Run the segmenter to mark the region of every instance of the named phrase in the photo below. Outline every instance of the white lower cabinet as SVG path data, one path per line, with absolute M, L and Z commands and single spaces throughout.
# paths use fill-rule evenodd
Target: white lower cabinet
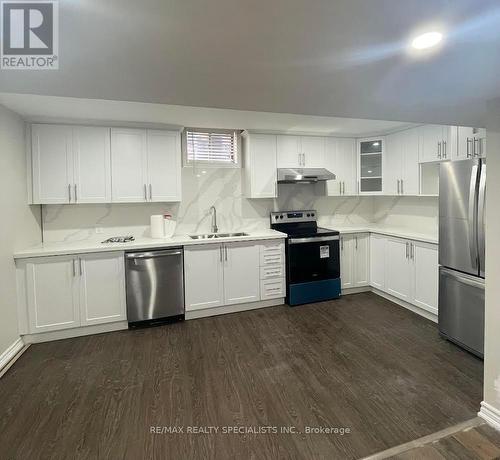
M 283 261 L 284 257 L 284 244 L 282 240 L 272 241 L 260 244 L 253 242 L 237 242 L 216 244 L 212 243 L 184 247 L 185 291 L 185 303 L 186 311 L 191 311 L 244 303 L 248 303 L 275 298 L 284 297 L 285 286 Z
M 384 292 L 435 314 L 438 314 L 438 245 L 399 238 L 372 234 L 370 244 L 370 270 L 371 286 Z
M 19 296 L 26 299 L 28 326 L 28 333 L 34 334 L 96 324 L 125 320 L 126 316 L 124 269 L 123 253 L 116 252 L 81 255 L 42 257 L 21 262 L 18 272 L 25 280 L 19 285 L 24 286 L 26 292 Z
M 368 286 L 370 273 L 369 272 L 370 265 L 369 264 L 369 234 L 340 235 L 340 256 L 341 280 L 343 289 Z

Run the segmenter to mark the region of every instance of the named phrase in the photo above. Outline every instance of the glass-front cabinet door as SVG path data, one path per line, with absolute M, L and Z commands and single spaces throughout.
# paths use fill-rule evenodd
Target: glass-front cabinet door
M 378 138 L 362 139 L 359 140 L 359 194 L 373 194 L 382 193 L 383 189 L 383 154 L 385 141 L 383 137 Z

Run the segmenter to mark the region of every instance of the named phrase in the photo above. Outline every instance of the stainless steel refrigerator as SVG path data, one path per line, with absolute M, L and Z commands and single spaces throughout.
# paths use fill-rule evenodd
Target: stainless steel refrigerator
M 440 168 L 439 198 L 439 330 L 442 336 L 477 355 L 482 357 L 484 352 L 484 295 L 485 273 L 485 215 L 486 159 L 471 159 L 461 161 L 441 163 Z

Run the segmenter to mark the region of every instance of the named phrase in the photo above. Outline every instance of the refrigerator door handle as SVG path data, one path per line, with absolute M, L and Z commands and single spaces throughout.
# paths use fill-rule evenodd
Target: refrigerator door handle
M 485 269 L 485 223 L 486 181 L 486 164 L 483 159 L 481 166 L 479 184 L 478 210 L 477 214 L 478 216 L 477 220 L 478 242 L 478 250 L 479 258 L 480 274 L 484 277 Z
M 469 197 L 468 215 L 469 237 L 469 248 L 472 265 L 474 269 L 478 269 L 478 259 L 477 236 L 477 187 L 478 165 L 474 164 L 472 168 L 470 180 Z

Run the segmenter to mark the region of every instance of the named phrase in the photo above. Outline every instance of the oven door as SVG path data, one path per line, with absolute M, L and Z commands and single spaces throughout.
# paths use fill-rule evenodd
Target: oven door
M 333 235 L 331 236 L 325 236 L 296 238 L 292 237 L 288 239 L 287 250 L 287 263 L 288 283 L 295 284 L 339 278 L 340 276 L 340 266 L 339 235 Z

